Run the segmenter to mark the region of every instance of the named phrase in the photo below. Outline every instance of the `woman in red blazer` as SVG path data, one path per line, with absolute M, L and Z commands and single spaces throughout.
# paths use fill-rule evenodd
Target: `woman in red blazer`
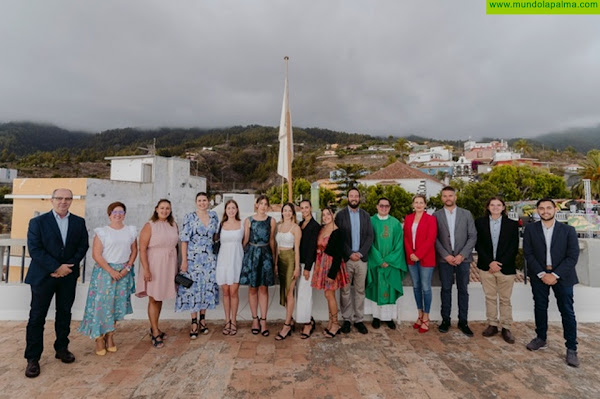
M 437 232 L 437 223 L 435 218 L 425 212 L 426 204 L 426 196 L 419 194 L 413 198 L 413 204 L 414 213 L 407 215 L 404 221 L 403 230 L 405 253 L 409 271 L 413 282 L 413 289 L 418 311 L 418 318 L 413 327 L 421 333 L 426 333 L 429 329 L 429 315 L 432 298 L 431 283 L 434 268 L 436 264 L 435 253 L 435 243 Z

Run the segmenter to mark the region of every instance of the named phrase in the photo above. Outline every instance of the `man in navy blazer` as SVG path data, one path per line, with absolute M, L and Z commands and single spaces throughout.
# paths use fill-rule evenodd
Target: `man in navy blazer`
M 65 363 L 71 363 L 76 359 L 68 349 L 71 317 L 71 308 L 74 302 L 77 279 L 79 275 L 79 264 L 84 257 L 89 247 L 87 230 L 84 219 L 68 212 L 74 198 L 71 190 L 62 188 L 54 190 L 51 200 L 53 210 L 30 220 L 27 236 L 27 245 L 31 260 L 25 282 L 30 285 L 32 298 L 28 324 L 27 323 L 25 357 L 28 362 L 25 375 L 30 378 L 37 377 L 40 373 L 39 360 L 43 351 L 43 337 L 45 321 L 52 298 L 55 297 L 56 314 L 55 319 L 55 327 L 56 339 L 54 343 L 55 357 Z
M 360 333 L 367 335 L 368 331 L 363 322 L 364 312 L 365 291 L 368 255 L 374 238 L 374 234 L 370 216 L 367 212 L 359 207 L 360 201 L 360 191 L 356 188 L 352 188 L 347 192 L 348 206 L 337 213 L 335 217 L 335 222 L 344 238 L 344 258 L 349 279 L 354 287 L 354 296 L 351 295 L 351 285 L 349 284 L 340 290 L 340 302 L 343 320 L 341 331 L 346 334 L 350 332 L 352 319 L 354 319 L 354 325 Z
M 533 292 L 536 329 L 536 337 L 527 345 L 527 349 L 534 351 L 546 348 L 547 330 L 547 313 L 550 287 L 553 290 L 562 319 L 564 337 L 566 341 L 566 363 L 573 367 L 579 367 L 579 361 L 577 355 L 577 327 L 574 309 L 573 286 L 578 283 L 578 279 L 575 268 L 579 257 L 579 244 L 575 228 L 555 221 L 556 206 L 551 198 L 543 198 L 537 202 L 536 207 L 541 220 L 526 226 L 523 238 L 523 249 Z

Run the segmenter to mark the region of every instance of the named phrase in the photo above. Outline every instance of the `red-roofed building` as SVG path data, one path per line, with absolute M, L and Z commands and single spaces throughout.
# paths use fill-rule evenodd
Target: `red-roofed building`
M 397 161 L 378 171 L 357 180 L 360 183 L 368 186 L 375 185 L 399 185 L 407 191 L 414 194 L 420 193 L 425 194 L 428 198 L 437 195 L 445 185 L 438 180 L 415 168 L 413 168 L 400 161 Z

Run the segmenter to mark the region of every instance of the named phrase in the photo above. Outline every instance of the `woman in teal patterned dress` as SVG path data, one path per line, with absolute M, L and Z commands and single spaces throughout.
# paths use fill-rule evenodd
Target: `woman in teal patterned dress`
M 181 285 L 178 287 L 175 311 L 180 312 L 186 311 L 191 313 L 191 322 L 190 339 L 196 339 L 199 332 L 206 335 L 209 331 L 205 319 L 206 310 L 215 308 L 219 301 L 219 292 L 216 280 L 216 256 L 213 251 L 213 236 L 217 231 L 219 222 L 216 212 L 208 209 L 209 201 L 206 193 L 201 192 L 196 195 L 196 211 L 186 215 L 180 235 L 182 254 L 181 272 L 194 281 L 189 289 Z M 199 325 L 197 317 L 199 311 L 200 315 Z
M 267 215 L 270 200 L 262 194 L 256 201 L 257 211 L 253 216 L 245 220 L 245 231 L 243 244 L 246 248 L 242 264 L 240 279 L 240 285 L 249 285 L 249 304 L 253 319 L 252 323 L 251 332 L 256 335 L 260 332 L 265 337 L 269 335 L 266 321 L 268 305 L 268 287 L 275 284 L 274 269 L 275 234 L 276 224 L 274 219 Z M 258 316 L 258 306 L 260 305 L 261 317 Z
M 114 202 L 108 206 L 107 211 L 110 222 L 108 226 L 96 228 L 92 251 L 93 258 L 96 262 L 92 275 L 88 292 L 84 316 L 79 329 L 80 332 L 96 340 L 96 355 L 103 356 L 108 352 L 116 352 L 117 348 L 114 342 L 113 336 L 118 321 L 123 319 L 125 315 L 133 313 L 131 302 L 131 295 L 135 293 L 134 272 L 132 266 L 138 253 L 137 240 L 137 232 L 135 226 L 124 226 L 126 207 L 122 202 Z

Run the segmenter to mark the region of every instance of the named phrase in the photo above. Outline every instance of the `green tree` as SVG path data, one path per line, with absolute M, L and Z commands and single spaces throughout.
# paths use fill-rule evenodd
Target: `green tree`
M 296 204 L 302 199 L 310 199 L 311 185 L 309 181 L 303 178 L 300 178 L 293 180 L 293 199 Z M 269 201 L 274 204 L 280 204 L 282 195 L 282 185 L 274 185 L 269 188 L 265 194 L 269 197 Z M 288 198 L 288 186 L 286 181 L 283 186 L 283 194 L 284 202 L 287 202 Z
M 530 144 L 527 140 L 523 139 L 518 139 L 513 145 L 514 150 L 525 154 L 529 154 L 532 152 L 532 148 Z
M 487 181 L 495 185 L 498 189 L 498 193 L 503 196 L 506 201 L 535 200 L 545 197 L 560 198 L 564 198 L 569 196 L 564 180 L 560 177 L 552 174 L 544 169 L 527 166 L 504 165 L 496 167 L 489 173 L 483 176 L 483 181 Z
M 361 207 L 371 215 L 373 215 L 377 213 L 376 205 L 379 198 L 384 197 L 389 199 L 391 206 L 390 214 L 398 219 L 402 221 L 407 214 L 412 212 L 412 195 L 398 185 L 375 185 L 367 187 L 361 184 L 358 188 L 361 193 L 362 202 Z
M 487 181 L 471 183 L 465 186 L 457 196 L 457 205 L 468 210 L 472 213 L 474 218 L 476 218 L 484 215 L 485 209 L 485 204 L 489 198 L 498 195 L 498 187 Z
M 324 187 L 320 187 L 319 190 L 319 205 L 321 209 L 327 206 L 331 206 L 335 207 L 336 203 L 336 196 L 335 192 L 331 190 Z

